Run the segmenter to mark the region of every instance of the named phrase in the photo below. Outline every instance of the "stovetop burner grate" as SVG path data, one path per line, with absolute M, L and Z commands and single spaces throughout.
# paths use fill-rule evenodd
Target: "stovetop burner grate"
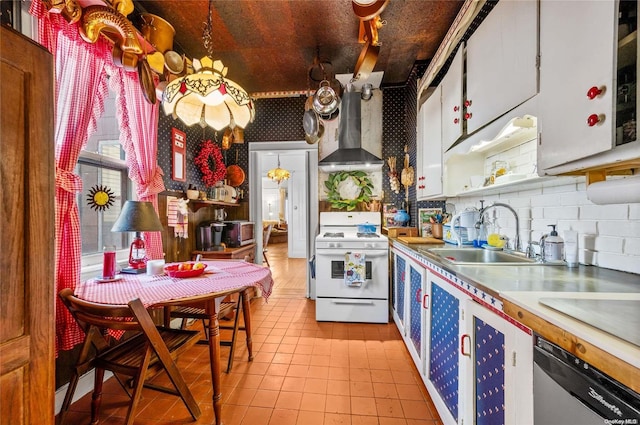
M 355 235 L 359 238 L 377 238 L 381 237 L 377 234 L 375 233 L 369 233 L 359 232 Z
M 344 236 L 344 232 L 327 232 L 323 234 L 323 237 L 339 237 L 343 238 Z

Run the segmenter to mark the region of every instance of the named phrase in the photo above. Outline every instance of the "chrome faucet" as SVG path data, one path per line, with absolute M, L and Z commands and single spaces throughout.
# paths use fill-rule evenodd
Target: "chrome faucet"
M 545 258 L 544 241 L 548 235 L 543 235 L 539 241 L 529 241 L 526 251 L 526 258 L 536 259 L 536 261 L 541 263 L 545 262 Z M 535 251 L 534 246 L 539 246 L 539 254 L 536 254 Z
M 519 218 L 517 213 L 510 205 L 503 203 L 496 202 L 486 207 L 481 207 L 480 212 L 480 219 L 476 226 L 478 227 L 482 224 L 484 219 L 483 216 L 486 211 L 492 208 L 499 207 L 503 207 L 507 209 L 514 215 L 515 219 L 515 225 L 516 227 L 513 251 L 520 251 L 520 249 Z M 484 201 L 485 200 L 481 200 L 481 206 Z

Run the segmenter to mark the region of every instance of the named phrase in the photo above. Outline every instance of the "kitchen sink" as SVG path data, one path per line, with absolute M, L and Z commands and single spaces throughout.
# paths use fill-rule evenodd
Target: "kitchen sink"
M 478 248 L 432 248 L 430 249 L 422 249 L 423 253 L 429 253 L 436 256 L 440 259 L 453 264 L 460 265 L 471 264 L 494 265 L 527 265 L 546 264 L 538 262 L 534 259 L 525 257 L 524 254 L 494 250 L 490 250 Z

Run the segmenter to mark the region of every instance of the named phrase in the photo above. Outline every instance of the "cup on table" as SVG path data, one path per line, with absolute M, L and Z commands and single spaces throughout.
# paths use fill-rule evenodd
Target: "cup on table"
M 164 271 L 165 260 L 163 259 L 159 259 L 161 260 L 148 260 L 147 263 L 146 274 L 150 276 L 161 275 Z
M 117 271 L 116 254 L 116 249 L 114 245 L 109 245 L 104 247 L 103 252 L 103 266 L 102 279 L 114 279 L 116 275 Z

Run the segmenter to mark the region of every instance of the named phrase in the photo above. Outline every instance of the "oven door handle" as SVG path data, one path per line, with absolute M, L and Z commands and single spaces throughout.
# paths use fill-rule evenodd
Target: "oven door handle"
M 364 254 L 366 260 L 373 258 L 388 257 L 389 254 L 387 250 L 381 250 L 371 251 L 363 250 L 357 251 L 359 250 L 350 249 L 343 252 L 360 252 Z M 324 250 L 320 249 L 316 249 L 316 256 L 319 258 L 326 258 L 330 257 L 332 259 L 344 259 L 344 253 L 336 253 L 336 249 Z
M 373 304 L 373 301 L 368 300 L 348 299 L 335 299 L 330 301 L 334 303 L 335 304 L 364 304 L 369 305 Z
M 365 260 L 369 258 L 386 257 L 388 256 L 388 251 L 377 251 L 372 253 L 368 252 L 365 250 L 366 251 L 362 251 L 365 255 Z

